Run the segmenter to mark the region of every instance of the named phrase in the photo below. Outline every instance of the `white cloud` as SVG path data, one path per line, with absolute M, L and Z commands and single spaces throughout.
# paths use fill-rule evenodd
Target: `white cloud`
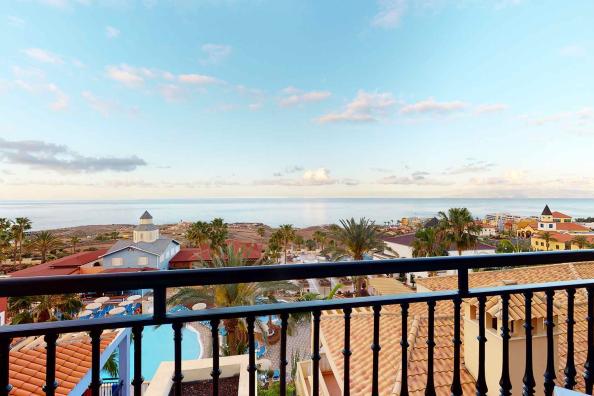
M 139 87 L 143 85 L 146 78 L 150 77 L 154 77 L 154 73 L 150 69 L 142 68 L 137 68 L 124 64 L 117 66 L 106 66 L 106 72 L 107 76 L 111 79 L 119 82 L 123 84 L 128 87 Z
M 378 3 L 379 10 L 371 22 L 372 26 L 389 29 L 398 26 L 406 10 L 407 6 L 406 0 L 379 0 Z
M 33 169 L 52 170 L 62 172 L 81 173 L 79 172 L 92 173 L 106 171 L 127 172 L 135 170 L 138 167 L 146 165 L 144 160 L 136 156 L 122 158 L 114 157 L 94 157 L 81 155 L 64 145 L 60 145 L 37 140 L 32 140 L 12 141 L 0 138 L 0 160 L 12 164 L 28 166 Z
M 12 67 L 13 75 L 18 79 L 32 79 L 41 80 L 45 78 L 45 73 L 41 69 L 29 67 L 21 67 L 16 65 Z
M 380 93 L 370 93 L 360 90 L 355 98 L 345 106 L 344 110 L 340 112 L 331 113 L 318 117 L 317 121 L 321 123 L 346 122 L 370 122 L 377 121 L 379 117 L 384 116 L 386 112 L 395 106 L 396 102 L 391 93 L 386 92 Z
M 199 74 L 183 74 L 178 76 L 178 81 L 183 83 L 197 85 L 206 85 L 218 83 L 221 81 L 211 76 Z
M 508 105 L 499 103 L 494 103 L 496 104 L 489 104 L 477 105 L 474 109 L 475 113 L 479 114 L 492 113 L 501 112 L 507 110 L 509 106 Z
M 224 60 L 230 55 L 232 51 L 232 47 L 228 45 L 216 44 L 210 43 L 206 43 L 201 48 L 204 53 L 207 57 L 200 62 L 206 64 L 216 64 Z
M 279 105 L 282 107 L 289 107 L 302 104 L 309 103 L 319 102 L 324 100 L 330 97 L 331 93 L 328 91 L 314 91 L 304 92 L 292 87 L 287 87 L 282 91 L 288 95 L 279 99 Z
M 560 123 L 575 124 L 583 124 L 586 122 L 594 120 L 594 108 L 590 107 L 585 107 L 581 109 L 573 111 L 567 111 L 554 113 L 547 115 L 535 117 L 527 116 L 523 116 L 522 118 L 526 119 L 529 124 L 538 126 L 542 126 L 548 124 Z
M 159 89 L 161 94 L 167 101 L 172 102 L 181 100 L 185 97 L 186 93 L 182 88 L 174 84 L 162 84 Z
M 429 98 L 429 99 L 406 105 L 401 108 L 400 111 L 401 114 L 447 114 L 455 112 L 466 109 L 467 105 L 466 103 L 460 101 L 440 102 L 435 101 L 433 98 Z
M 29 48 L 21 51 L 31 59 L 44 63 L 55 64 L 62 64 L 63 62 L 61 57 L 49 51 L 38 48 Z
M 580 58 L 585 56 L 587 52 L 585 48 L 581 45 L 577 44 L 571 44 L 564 47 L 559 50 L 560 55 L 565 57 Z
M 54 84 L 49 84 L 47 87 L 49 92 L 51 92 L 55 97 L 54 101 L 50 105 L 51 110 L 59 111 L 67 109 L 69 104 L 69 97 L 58 87 Z
M 285 173 L 279 172 L 275 173 L 273 179 L 259 180 L 254 181 L 254 185 L 268 185 L 291 186 L 320 186 L 340 184 L 351 186 L 357 185 L 360 181 L 350 178 L 346 178 L 341 180 L 335 179 L 330 176 L 330 170 L 324 167 L 320 168 L 304 170 L 300 178 L 284 178 L 286 171 Z M 295 167 L 295 169 L 303 169 L 300 167 Z
M 105 31 L 106 37 L 110 39 L 114 39 L 120 36 L 120 30 L 112 26 L 106 26 Z

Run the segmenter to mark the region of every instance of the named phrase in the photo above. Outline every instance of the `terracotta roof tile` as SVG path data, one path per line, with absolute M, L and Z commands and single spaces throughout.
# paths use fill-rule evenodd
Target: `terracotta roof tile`
M 11 396 L 30 395 L 45 395 L 42 388 L 45 383 L 45 359 L 46 353 L 45 344 L 34 343 L 36 346 L 24 346 L 17 350 L 10 350 L 10 368 L 9 372 L 10 382 L 13 387 L 10 393 Z M 91 350 L 90 339 L 86 334 L 76 339 L 59 339 L 56 348 L 56 378 L 58 382 L 57 394 L 67 395 L 86 374 L 91 368 Z M 116 338 L 117 332 L 104 332 L 101 341 L 101 352 Z

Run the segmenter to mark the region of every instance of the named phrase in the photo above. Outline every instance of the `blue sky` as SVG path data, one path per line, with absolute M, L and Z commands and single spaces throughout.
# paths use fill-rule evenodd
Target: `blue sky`
M 353 1 L 131 0 L 8 0 L 0 5 L 0 199 L 96 199 L 224 196 L 589 197 L 594 191 L 592 146 L 594 142 L 594 2 L 583 0 L 570 2 L 515 0 L 488 1 L 408 0 Z

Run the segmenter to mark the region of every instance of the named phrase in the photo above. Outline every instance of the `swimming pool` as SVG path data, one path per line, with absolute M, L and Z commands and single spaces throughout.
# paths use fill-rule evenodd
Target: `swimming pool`
M 170 325 L 164 325 L 159 327 L 152 326 L 144 328 L 142 340 L 142 374 L 145 380 L 150 381 L 154 375 L 162 361 L 174 361 L 174 351 L 173 330 Z M 201 345 L 199 339 L 199 335 L 195 330 L 185 327 L 182 330 L 182 359 L 191 360 L 200 358 L 201 354 Z M 134 347 L 132 343 L 130 354 L 131 358 L 131 376 L 133 376 L 134 370 L 134 364 L 133 360 L 134 352 Z

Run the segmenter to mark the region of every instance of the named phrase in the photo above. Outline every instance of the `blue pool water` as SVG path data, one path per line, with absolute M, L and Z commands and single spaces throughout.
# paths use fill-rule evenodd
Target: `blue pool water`
M 150 380 L 155 374 L 160 363 L 164 361 L 174 361 L 174 353 L 173 330 L 170 325 L 165 325 L 158 327 L 147 327 L 143 330 L 142 345 L 142 374 L 145 380 Z M 182 332 L 182 359 L 188 360 L 193 359 L 198 359 L 201 353 L 200 346 L 198 339 L 198 334 L 192 330 L 183 327 Z M 130 353 L 131 365 L 131 376 L 133 375 L 134 369 L 134 364 L 133 360 L 134 352 L 134 348 L 132 344 Z

